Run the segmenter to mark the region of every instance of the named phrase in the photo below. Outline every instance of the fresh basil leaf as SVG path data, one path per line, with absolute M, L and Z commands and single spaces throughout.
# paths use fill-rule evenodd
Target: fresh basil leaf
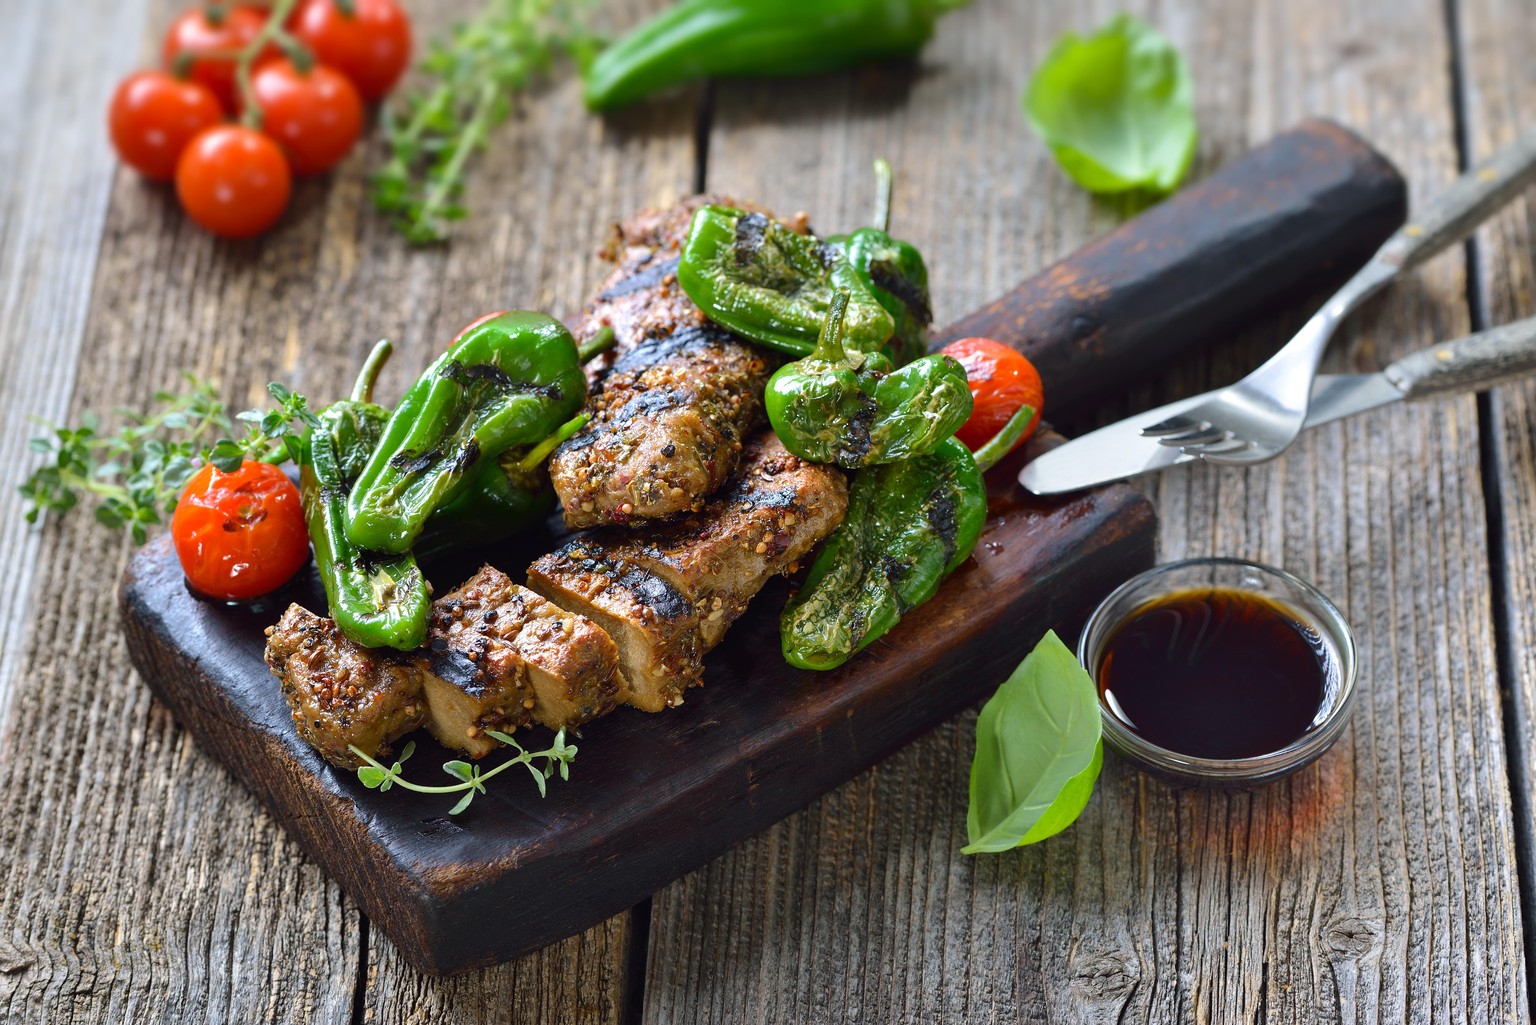
M 1097 693 L 1091 678 L 1053 631 L 1048 633 L 981 710 L 977 725 L 977 745 L 972 768 L 967 826 L 969 842 L 961 853 L 999 852 L 1045 839 L 1072 824 L 1086 805 L 1102 763 L 1101 724 Z
M 1087 38 L 1069 32 L 1062 37 L 1032 77 L 1022 103 L 1031 128 L 1044 140 L 1065 172 L 1084 188 L 1096 193 L 1117 193 L 1140 189 L 1158 197 L 1173 191 L 1188 171 L 1196 150 L 1198 131 L 1193 112 L 1191 78 L 1185 61 L 1168 40 L 1137 18 L 1124 13 Z

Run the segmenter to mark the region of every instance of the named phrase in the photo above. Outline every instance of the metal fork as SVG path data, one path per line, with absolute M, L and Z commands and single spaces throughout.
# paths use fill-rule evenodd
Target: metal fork
M 1141 430 L 1163 444 L 1219 464 L 1247 464 L 1276 458 L 1299 435 L 1308 412 L 1312 384 L 1322 355 L 1338 323 L 1395 277 L 1417 266 L 1464 237 L 1536 179 L 1536 132 L 1535 128 L 1457 180 L 1383 244 L 1376 254 L 1275 355 L 1239 382 L 1211 394 L 1204 403 Z

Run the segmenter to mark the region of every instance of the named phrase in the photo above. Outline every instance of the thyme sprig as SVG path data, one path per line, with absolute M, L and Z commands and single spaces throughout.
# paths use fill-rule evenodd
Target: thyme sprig
M 234 472 L 245 459 L 276 463 L 304 460 L 304 430 L 319 424 L 304 396 L 275 381 L 267 387 L 278 408 L 246 410 L 231 417 L 212 384 L 186 373 L 183 391 L 156 391 L 150 411 L 119 410 L 122 425 L 116 431 L 104 432 L 100 416 L 87 410 L 77 426 L 45 425 L 47 433 L 30 439 L 31 450 L 49 456 L 49 462 L 35 470 L 18 489 L 27 502 L 26 519 L 32 523 L 49 513 L 61 515 L 75 508 L 86 496 L 95 497 L 94 516 L 109 529 L 128 529 L 136 543 L 144 543 L 150 528 L 165 522 L 190 477 L 210 461 L 223 472 Z
M 485 731 L 487 735 L 514 749 L 517 754 L 486 772 L 477 764 L 456 759 L 442 764 L 443 771 L 461 782 L 437 786 L 418 784 L 405 779 L 401 774 L 403 764 L 415 752 L 415 742 L 407 742 L 397 760 L 388 767 L 353 744 L 348 747 L 364 764 L 357 769 L 358 779 L 365 787 L 385 792 L 395 785 L 419 793 L 463 793 L 463 797 L 449 810 L 448 815 L 457 815 L 466 810 L 476 795 L 486 793 L 485 782 L 509 768 L 519 765 L 526 766 L 537 786 L 541 797 L 547 796 L 547 782 L 557 769 L 562 780 L 569 780 L 569 765 L 576 758 L 577 746 L 566 743 L 564 729 L 557 732 L 550 747 L 541 751 L 528 751 L 510 735 L 492 730 Z M 538 759 L 545 760 L 542 768 L 533 764 Z
M 536 85 L 560 61 L 567 58 L 584 67 L 600 46 L 586 22 L 594 0 L 488 0 L 473 18 L 454 27 L 448 39 L 435 41 L 419 70 L 431 81 L 423 88 L 386 106 L 382 121 L 391 156 L 372 179 L 374 203 L 412 243 L 422 244 L 446 240 L 449 222 L 463 218 L 468 210 L 460 203 L 470 158 L 485 147 L 491 130 L 512 114 L 518 94 Z

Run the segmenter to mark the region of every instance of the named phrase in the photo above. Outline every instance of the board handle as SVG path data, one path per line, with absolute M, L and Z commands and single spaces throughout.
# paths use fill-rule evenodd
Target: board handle
M 1052 419 L 1086 411 L 1191 352 L 1254 322 L 1260 314 L 1323 283 L 1340 281 L 1361 266 L 1406 218 L 1406 182 L 1393 164 L 1353 132 L 1327 120 L 1309 120 L 1283 133 L 1086 246 L 981 309 L 935 333 L 935 348 L 967 336 L 991 337 L 1023 352 L 1040 370 Z

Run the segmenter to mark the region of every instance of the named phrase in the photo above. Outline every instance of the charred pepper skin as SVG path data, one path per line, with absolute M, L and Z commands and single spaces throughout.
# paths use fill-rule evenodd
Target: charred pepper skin
M 898 368 L 924 356 L 928 349 L 928 328 L 933 320 L 926 264 L 919 250 L 909 243 L 895 239 L 879 228 L 861 228 L 844 238 L 834 237 L 827 242 L 843 247 L 859 280 L 894 320 L 895 330 L 884 350 Z
M 859 471 L 852 483 L 847 518 L 816 558 L 802 589 L 789 601 L 781 618 L 781 647 L 787 662 L 801 669 L 831 670 L 889 631 L 906 612 L 932 598 L 943 579 L 971 555 L 986 520 L 986 492 L 981 470 L 967 448 L 951 437 L 928 454 Z
M 842 325 L 849 294 L 837 293 L 816 349 L 811 356 L 777 370 L 767 387 L 764 403 L 773 429 L 788 450 L 803 459 L 854 469 L 906 459 L 929 452 L 955 433 L 971 415 L 972 401 L 964 367 L 950 356 L 925 356 L 893 372 L 890 361 L 878 353 L 848 353 L 842 343 Z
M 816 557 L 803 588 L 789 601 L 781 617 L 781 646 L 785 659 L 797 668 L 831 670 L 891 629 L 906 612 L 932 598 L 942 581 L 970 556 L 985 524 L 988 498 L 983 474 L 1009 452 L 1033 421 L 1034 410 L 1027 405 L 1018 410 L 997 435 L 973 454 L 953 436 L 925 455 L 860 471 L 851 485 L 847 517 Z
M 315 565 L 325 590 L 331 617 L 345 636 L 364 647 L 411 650 L 425 642 L 431 599 L 426 581 L 411 554 L 382 555 L 361 550 L 351 542 L 346 532 L 348 488 L 364 466 L 384 429 L 389 414 L 370 401 L 373 384 L 391 349 L 387 340 L 377 346 L 365 364 L 350 398 L 332 404 L 319 415 L 320 426 L 309 436 L 309 457 L 301 471 L 301 497 L 315 558 Z
M 915 54 L 929 41 L 939 14 L 967 0 L 682 0 L 603 51 L 586 72 L 585 101 L 590 110 L 603 111 L 626 106 L 657 92 L 700 77 L 735 75 L 785 76 L 818 73 L 869 61 L 894 59 Z
M 710 205 L 696 211 L 680 255 L 677 276 L 680 286 L 711 320 L 753 341 L 799 358 L 812 353 L 834 295 L 841 290 L 851 294 L 844 327 L 845 347 L 860 352 L 878 352 L 895 333 L 895 320 L 860 280 L 845 252 L 761 214 L 736 208 Z
M 369 550 L 400 553 L 410 549 L 434 511 L 461 494 L 482 467 L 513 447 L 537 444 L 579 412 L 586 395 L 586 380 L 575 343 L 565 326 L 545 315 L 528 311 L 510 311 L 475 324 L 416 381 L 397 406 L 349 498 L 347 533 L 353 543 Z

